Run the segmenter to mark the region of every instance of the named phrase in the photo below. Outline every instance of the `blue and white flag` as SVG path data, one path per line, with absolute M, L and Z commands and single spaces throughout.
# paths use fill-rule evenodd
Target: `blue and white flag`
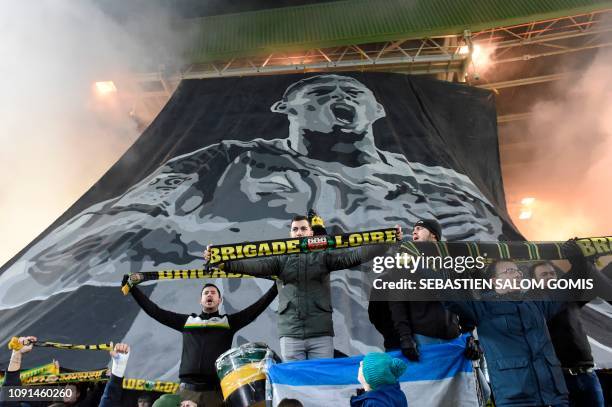
M 478 406 L 475 375 L 470 361 L 465 358 L 463 354 L 465 347 L 465 335 L 447 343 L 420 346 L 421 356 L 419 363 L 407 361 L 408 369 L 400 378 L 400 385 L 406 396 L 410 407 L 456 406 Z M 273 394 L 273 405 L 277 406 L 282 398 L 292 398 L 300 400 L 305 407 L 326 407 L 349 406 L 351 396 L 355 395 L 358 388 L 362 387 L 357 380 L 359 365 L 363 355 L 347 358 L 310 360 L 284 363 L 272 365 L 268 372 Z M 399 351 L 388 352 L 393 357 L 403 357 Z

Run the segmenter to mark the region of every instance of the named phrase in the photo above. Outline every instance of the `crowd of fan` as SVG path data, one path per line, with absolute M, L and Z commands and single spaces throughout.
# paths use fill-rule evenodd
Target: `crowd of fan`
M 16 401 L 0 400 L 0 407 L 37 407 L 41 406 L 56 407 L 115 407 L 126 406 L 123 399 L 124 393 L 122 383 L 130 354 L 130 346 L 124 343 L 119 343 L 112 346 L 110 353 L 111 365 L 108 372 L 109 379 L 102 389 L 98 383 L 91 386 L 85 383 L 68 384 L 65 389 L 70 389 L 69 395 L 56 402 L 40 402 L 28 403 Z M 386 393 L 398 402 L 390 405 L 400 405 L 405 402 L 405 397 L 397 385 L 398 377 L 406 370 L 407 366 L 405 362 L 397 358 L 392 358 L 386 353 L 371 353 L 365 356 L 359 367 L 358 378 L 363 387 L 354 399 L 364 398 L 366 393 L 390 385 L 391 390 Z M 20 377 L 22 357 L 31 351 L 37 338 L 30 336 L 17 338 L 21 348 L 13 351 L 2 387 L 22 386 Z M 152 398 L 146 394 L 141 394 L 137 400 L 137 407 L 198 407 L 197 403 L 190 399 L 186 399 L 179 394 L 163 394 L 152 403 Z M 302 403 L 298 400 L 285 398 L 279 402 L 278 407 L 301 407 Z
M 477 368 L 481 401 L 493 400 L 497 406 L 604 406 L 602 389 L 595 373 L 590 346 L 579 316 L 580 308 L 587 302 L 535 300 L 527 292 L 511 289 L 495 289 L 474 299 L 427 301 L 395 301 L 370 303 L 370 320 L 384 337 L 386 350 L 400 349 L 404 357 L 412 363 L 419 363 L 422 346 L 454 340 L 463 333 L 467 333 L 465 358 L 487 364 L 488 378 Z M 150 317 L 183 334 L 183 351 L 179 374 L 181 384 L 178 394 L 160 396 L 152 407 L 207 407 L 224 405 L 214 361 L 230 348 L 236 332 L 256 319 L 279 294 L 278 325 L 281 358 L 286 362 L 308 359 L 330 358 L 334 355 L 329 273 L 335 270 L 349 269 L 369 261 L 387 250 L 382 244 L 349 249 L 236 261 L 225 264 L 226 271 L 258 276 L 277 275 L 280 281 L 251 306 L 234 314 L 219 314 L 219 307 L 223 299 L 219 287 L 206 283 L 201 294 L 202 313 L 187 315 L 161 309 L 134 286 L 131 291 L 135 300 Z M 366 354 L 359 367 L 358 380 L 363 388 L 350 400 L 351 407 L 407 406 L 406 398 L 397 381 L 410 364 L 384 353 Z M 519 280 L 525 277 L 541 280 L 595 276 L 601 289 L 610 290 L 610 282 L 587 262 L 574 241 L 570 240 L 562 247 L 572 269 L 564 274 L 551 262 L 532 263 L 527 269 L 510 261 L 498 261 L 487 268 L 487 277 L 496 280 Z M 101 407 L 122 405 L 122 381 L 130 352 L 128 344 L 118 343 L 111 352 L 110 377 L 103 390 L 84 391 L 77 386 L 73 400 L 64 400 L 63 405 L 85 407 L 96 405 L 96 393 Z M 18 386 L 22 356 L 31 351 L 35 337 L 20 337 L 22 349 L 13 351 L 4 386 Z M 314 216 L 293 218 L 289 235 L 294 238 L 326 233 L 323 224 Z M 414 225 L 411 238 L 415 241 L 437 241 L 442 239 L 442 231 L 438 221 L 423 219 Z M 299 406 L 301 401 L 285 399 L 278 406 Z M 138 399 L 138 407 L 150 407 L 152 399 Z M 402 229 L 396 225 L 397 239 L 403 239 Z M 0 402 L 2 407 L 10 406 L 10 402 Z

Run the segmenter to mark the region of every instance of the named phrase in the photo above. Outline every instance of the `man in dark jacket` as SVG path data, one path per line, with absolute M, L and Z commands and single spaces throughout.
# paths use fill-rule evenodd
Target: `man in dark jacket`
M 408 359 L 417 362 L 420 358 L 419 346 L 428 344 L 443 343 L 455 339 L 463 332 L 471 332 L 474 328 L 473 324 L 460 321 L 458 316 L 450 311 L 439 301 L 392 301 L 371 301 L 368 308 L 370 320 L 383 336 L 385 349 L 388 350 L 400 348 L 403 355 Z M 442 227 L 435 219 L 421 219 L 415 223 L 412 233 L 412 240 L 416 242 L 436 242 L 442 238 Z M 472 360 L 479 360 L 482 354 L 473 336 L 469 336 L 466 345 L 465 356 Z M 490 396 L 490 390 L 482 372 L 478 370 L 479 384 L 483 392 L 485 400 Z
M 567 406 L 567 392 L 559 362 L 556 357 L 545 322 L 561 310 L 561 303 L 542 301 L 521 301 L 521 296 L 519 292 L 497 290 L 489 296 L 507 297 L 509 301 L 471 301 L 446 303 L 450 310 L 476 323 L 480 340 L 484 349 L 496 406 Z M 502 261 L 491 266 L 491 279 L 496 280 L 519 280 L 523 275 L 514 262 Z
M 419 361 L 419 354 L 418 345 L 445 342 L 456 338 L 460 335 L 459 320 L 458 316 L 449 311 L 438 301 L 389 301 L 389 307 L 395 330 L 399 338 L 401 351 L 409 360 Z M 434 219 L 424 219 L 416 222 L 413 229 L 412 237 L 413 241 L 428 241 L 435 242 L 440 240 L 442 235 L 441 225 Z
M 332 315 L 330 280 L 330 272 L 355 267 L 385 253 L 387 249 L 387 245 L 373 245 L 347 249 L 278 256 L 267 258 L 232 261 L 225 264 L 225 272 L 240 273 L 255 276 L 267 276 L 276 275 L 279 279 L 278 329 L 280 338 L 281 356 L 284 361 L 324 358 L 332 358 L 334 349 L 333 344 L 334 333 Z M 290 227 L 290 237 L 297 238 L 313 236 L 313 231 L 307 216 L 297 216 L 292 219 Z M 396 238 L 401 241 L 401 228 L 396 225 Z M 208 249 L 204 256 L 207 260 Z
M 570 302 L 565 309 L 548 321 L 548 328 L 556 354 L 561 363 L 566 384 L 569 391 L 570 406 L 583 406 L 604 407 L 604 401 L 602 388 L 594 369 L 594 363 L 589 342 L 580 318 L 581 308 L 587 302 Z M 530 276 L 536 280 L 547 281 L 558 279 L 557 269 L 549 262 L 538 262 L 530 266 Z
M 482 298 L 495 301 L 454 301 L 444 302 L 446 306 L 461 317 L 474 322 L 477 326 L 480 340 L 484 349 L 496 406 L 500 407 L 511 406 L 568 406 L 567 389 L 559 361 L 556 356 L 546 323 L 566 307 L 567 303 L 556 301 L 540 301 L 530 300 L 528 295 L 520 291 L 518 282 L 522 279 L 523 273 L 515 263 L 503 260 L 492 264 L 488 269 L 488 276 L 495 285 L 494 291 L 483 294 Z M 586 261 L 576 243 L 570 240 L 563 245 L 564 257 L 569 259 L 573 269 L 564 278 L 580 278 L 586 275 Z
M 182 333 L 183 341 L 183 347 L 179 373 L 181 384 L 180 396 L 184 399 L 188 399 L 207 407 L 222 406 L 222 398 L 219 380 L 216 373 L 215 362 L 220 355 L 230 349 L 236 332 L 253 321 L 267 308 L 277 295 L 277 288 L 274 284 L 267 293 L 255 303 L 238 313 L 226 315 L 220 314 L 218 310 L 222 300 L 220 290 L 213 284 L 206 284 L 202 290 L 201 299 L 202 312 L 198 315 L 194 314 L 181 314 L 161 309 L 140 291 L 137 287 L 133 287 L 130 291 L 136 301 L 148 315 L 163 324 Z M 135 283 L 139 283 L 138 278 L 131 277 Z

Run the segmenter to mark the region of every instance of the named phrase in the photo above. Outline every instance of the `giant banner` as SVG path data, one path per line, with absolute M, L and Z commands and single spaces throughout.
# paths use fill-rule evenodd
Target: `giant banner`
M 20 333 L 68 343 L 97 343 L 122 340 L 134 345 L 128 375 L 161 380 L 176 380 L 180 355 L 179 334 L 159 325 L 143 314 L 130 297 L 122 297 L 119 287 L 123 273 L 203 267 L 202 253 L 206 245 L 288 238 L 290 218 L 314 208 L 325 221 L 329 234 L 412 225 L 419 218 L 438 218 L 446 239 L 492 241 L 521 238 L 506 214 L 499 159 L 495 107 L 492 92 L 466 86 L 398 74 L 346 73 L 193 80 L 183 81 L 161 113 L 119 161 L 98 182 L 42 234 L 0 270 L 0 342 Z M 358 279 L 354 270 L 333 273 L 332 284 L 336 349 L 350 356 L 377 349 L 383 341 L 368 321 L 367 304 L 352 291 Z M 144 285 L 146 294 L 161 307 L 179 312 L 199 312 L 201 281 L 186 280 Z M 258 279 L 228 279 L 221 282 L 224 298 L 222 310 L 228 314 L 247 306 L 259 298 L 272 282 Z M 274 312 L 270 310 L 237 334 L 238 344 L 248 340 L 265 341 L 278 351 Z M 81 369 L 107 362 L 105 352 L 71 353 L 59 350 L 52 353 L 66 367 Z M 32 362 L 48 360 L 51 351 L 39 349 L 31 356 Z M 1 347 L 0 364 L 8 361 L 8 351 Z

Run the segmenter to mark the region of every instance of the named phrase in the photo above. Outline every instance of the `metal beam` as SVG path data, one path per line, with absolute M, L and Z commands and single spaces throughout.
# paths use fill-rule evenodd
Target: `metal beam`
M 498 124 L 502 124 L 512 122 L 514 121 L 525 120 L 532 116 L 533 113 L 529 112 L 527 113 L 509 114 L 503 115 L 499 115 L 497 118 L 497 122 Z
M 572 48 L 565 49 L 557 51 L 546 52 L 542 53 L 530 54 L 524 54 L 520 56 L 516 57 L 508 58 L 500 60 L 493 60 L 492 63 L 497 64 L 507 63 L 510 62 L 525 61 L 538 58 L 559 55 L 593 49 L 603 48 L 607 47 L 612 46 L 612 42 L 606 42 L 608 43 L 597 44 Z
M 517 40 L 515 39 L 494 43 L 497 49 L 502 48 L 535 44 L 548 42 L 559 41 L 578 37 L 595 35 L 612 32 L 612 27 L 606 26 L 600 29 L 576 30 L 566 32 L 543 35 L 529 39 Z
M 560 80 L 568 77 L 576 73 L 574 72 L 567 72 L 561 73 L 524 78 L 517 79 L 484 84 L 476 86 L 485 89 L 497 89 L 497 90 L 511 87 L 522 86 L 553 81 Z
M 342 60 L 329 62 L 325 60 L 320 62 L 306 63 L 283 65 L 271 65 L 249 66 L 237 68 L 229 68 L 224 70 L 212 69 L 200 69 L 192 68 L 190 71 L 180 75 L 180 79 L 196 79 L 220 77 L 228 77 L 235 76 L 277 74 L 316 70 L 350 68 L 358 67 L 365 68 L 377 66 L 410 65 L 414 65 L 416 71 L 423 71 L 423 65 L 441 64 L 447 67 L 443 70 L 437 69 L 438 72 L 460 71 L 461 67 L 459 65 L 466 59 L 466 55 L 452 54 L 445 55 L 423 55 L 407 57 L 384 57 L 377 60 L 371 59 Z M 143 80 L 149 76 L 139 76 L 138 79 Z M 265 62 L 269 63 L 269 57 Z

